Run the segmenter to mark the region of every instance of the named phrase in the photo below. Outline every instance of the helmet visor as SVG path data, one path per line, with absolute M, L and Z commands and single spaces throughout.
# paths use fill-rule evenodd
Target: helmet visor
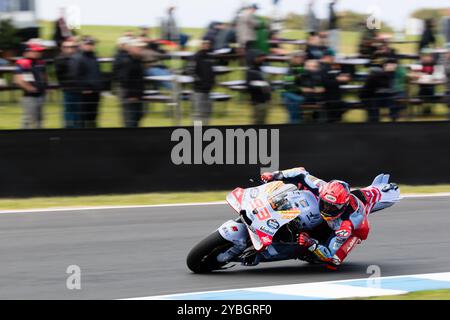
M 332 220 L 338 218 L 343 212 L 345 205 L 346 204 L 333 204 L 329 202 L 322 199 L 319 202 L 319 208 L 322 215 L 325 220 Z

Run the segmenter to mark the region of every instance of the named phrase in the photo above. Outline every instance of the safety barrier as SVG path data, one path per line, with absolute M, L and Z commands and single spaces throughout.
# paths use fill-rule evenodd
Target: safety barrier
M 250 145 L 245 148 L 246 164 L 206 164 L 204 159 L 196 159 L 203 164 L 186 164 L 176 165 L 172 155 L 173 148 L 179 144 L 171 139 L 176 128 L 145 128 L 141 129 L 116 129 L 0 131 L 0 197 L 21 197 L 55 195 L 70 195 L 215 190 L 227 190 L 239 186 L 250 186 L 249 178 L 258 178 L 261 167 L 268 166 L 258 157 L 249 157 Z M 346 124 L 331 124 L 292 126 L 288 125 L 257 127 L 253 129 L 279 130 L 279 168 L 304 166 L 312 173 L 324 179 L 338 178 L 347 180 L 353 185 L 367 185 L 377 173 L 391 173 L 393 181 L 405 184 L 427 184 L 450 183 L 449 161 L 450 157 L 450 122 L 422 122 L 418 123 Z M 205 151 L 202 147 L 193 148 L 197 142 L 193 128 L 185 128 L 192 136 L 192 159 L 196 150 Z M 253 127 L 216 127 L 225 138 L 227 130 L 242 128 L 245 132 Z M 238 150 L 224 148 L 222 156 L 227 160 L 231 152 L 235 151 L 236 157 L 243 156 Z M 257 158 L 256 164 L 248 164 L 248 160 Z M 275 139 L 267 151 L 272 150 Z M 211 143 L 204 142 L 203 147 Z

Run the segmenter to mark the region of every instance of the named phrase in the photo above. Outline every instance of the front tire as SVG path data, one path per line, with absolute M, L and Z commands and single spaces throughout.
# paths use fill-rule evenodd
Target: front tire
M 216 231 L 200 242 L 191 250 L 187 257 L 187 265 L 190 270 L 195 273 L 202 274 L 211 272 L 220 269 L 227 264 L 226 262 L 222 263 L 217 260 L 217 256 L 222 253 L 231 248 L 233 244 L 222 237 L 218 231 Z

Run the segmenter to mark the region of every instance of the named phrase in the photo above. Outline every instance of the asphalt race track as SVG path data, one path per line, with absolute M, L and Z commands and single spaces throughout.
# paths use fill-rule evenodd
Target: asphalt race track
M 235 217 L 233 211 L 225 205 L 95 210 L 78 211 L 21 213 L 0 213 L 0 299 L 105 299 L 128 298 L 177 293 L 334 280 L 367 277 L 366 270 L 369 265 L 380 265 L 382 276 L 442 272 L 448 272 L 450 268 L 450 197 L 405 199 L 395 207 L 375 214 L 371 217 L 372 229 L 368 241 L 353 251 L 346 265 L 337 273 L 296 261 L 292 261 L 263 265 L 253 268 L 236 267 L 209 275 L 192 275 L 185 265 L 185 257 L 192 246 L 227 219 Z M 69 265 L 78 265 L 81 269 L 81 290 L 67 290 L 66 285 L 66 270 Z

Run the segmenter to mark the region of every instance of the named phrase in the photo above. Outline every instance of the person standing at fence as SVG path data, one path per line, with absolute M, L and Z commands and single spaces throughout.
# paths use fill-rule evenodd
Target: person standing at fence
M 437 41 L 435 33 L 434 22 L 432 19 L 428 19 L 424 22 L 425 27 L 420 40 L 418 50 L 419 54 L 421 53 L 423 49 L 430 47 L 436 46 L 437 42 Z
M 246 77 L 247 84 L 249 93 L 251 97 L 251 102 L 253 109 L 254 124 L 258 125 L 262 125 L 266 123 L 269 105 L 271 98 L 271 88 L 270 83 L 266 80 L 265 75 L 262 69 L 266 56 L 263 52 L 256 50 L 249 50 L 247 53 L 247 61 L 248 67 Z
M 302 121 L 303 117 L 301 110 L 301 106 L 305 100 L 302 94 L 301 88 L 301 80 L 304 73 L 304 69 L 305 57 L 304 53 L 297 53 L 292 57 L 288 73 L 284 77 L 284 89 L 282 95 L 283 102 L 287 109 L 289 114 L 289 124 L 298 124 Z
M 322 33 L 321 35 L 317 34 L 313 34 L 308 37 L 307 44 L 305 52 L 307 57 L 307 60 L 320 60 L 328 49 L 328 47 L 323 43 L 327 41 L 322 40 L 324 36 Z
M 93 128 L 97 127 L 97 119 L 100 100 L 103 87 L 103 79 L 99 63 L 95 51 L 96 40 L 89 36 L 84 36 L 81 41 L 80 49 L 78 53 L 76 53 L 71 61 L 70 70 L 70 76 L 74 81 L 78 97 L 76 98 L 81 101 L 80 108 L 81 123 L 83 128 Z
M 64 41 L 72 37 L 74 35 L 73 34 L 68 25 L 65 18 L 66 14 L 66 12 L 65 8 L 61 8 L 60 11 L 60 17 L 56 20 L 54 30 L 53 40 L 54 40 L 59 48 L 60 48 Z
M 190 67 L 191 71 L 190 72 L 194 78 L 193 109 L 193 117 L 194 121 L 201 121 L 205 125 L 209 124 L 212 113 L 212 107 L 213 105 L 210 96 L 211 91 L 215 85 L 214 60 L 210 54 L 212 46 L 211 42 L 205 39 L 202 43 L 201 49 L 196 53 Z
M 324 95 L 325 105 L 324 103 L 326 118 L 326 122 L 330 123 L 341 122 L 343 114 L 345 110 L 345 104 L 343 101 L 343 93 L 341 89 L 341 85 L 350 82 L 350 75 L 342 71 L 341 67 L 335 63 L 335 55 L 332 50 L 328 50 L 322 58 L 321 61 L 321 71 L 325 90 Z
M 444 38 L 444 40 L 447 46 L 450 46 L 450 7 L 447 11 L 447 15 L 443 18 L 441 26 L 442 30 L 442 34 Z
M 305 64 L 305 70 L 303 76 L 302 75 L 301 88 L 302 92 L 305 99 L 305 103 L 312 104 L 316 104 L 324 102 L 324 96 L 325 90 L 324 81 L 319 60 L 313 60 L 307 60 Z
M 74 40 L 67 40 L 62 43 L 61 48 L 61 54 L 56 57 L 55 62 L 55 68 L 57 79 L 63 94 L 64 112 L 63 110 L 64 127 L 70 129 L 75 128 L 79 128 L 81 124 L 79 119 L 80 115 L 80 101 L 78 100 L 78 96 L 74 90 L 74 82 L 70 75 L 70 67 L 71 61 L 77 51 L 78 45 Z
M 448 42 L 446 47 L 448 51 L 445 56 L 444 61 L 445 72 L 447 81 L 446 92 L 446 96 L 448 108 L 448 116 L 450 120 L 450 42 L 449 44 Z
M 113 71 L 113 80 L 117 81 L 120 80 L 116 77 L 120 74 L 120 68 L 122 67 L 123 61 L 127 58 L 128 54 L 126 47 L 127 47 L 128 43 L 133 40 L 133 37 L 125 36 L 121 36 L 117 41 L 117 48 L 116 52 L 114 56 L 113 68 L 112 73 Z
M 181 49 L 185 49 L 187 44 L 189 40 L 189 36 L 181 32 L 180 31 L 175 17 L 175 13 L 176 7 L 172 6 L 167 9 L 167 17 L 162 20 L 161 31 L 161 39 L 175 42 L 180 45 Z
M 43 47 L 37 44 L 29 43 L 24 53 L 24 58 L 18 60 L 16 64 L 17 68 L 14 77 L 14 83 L 23 90 L 23 97 L 22 101 L 23 109 L 23 117 L 22 124 L 24 129 L 38 129 L 42 127 L 43 117 L 43 108 L 45 100 L 45 96 L 47 87 L 47 76 L 45 62 L 41 60 L 42 56 Z
M 329 10 L 328 31 L 328 35 L 329 47 L 333 50 L 335 54 L 339 54 L 339 35 L 340 37 L 339 30 L 339 21 L 338 16 L 335 10 L 335 7 L 337 3 L 337 0 L 332 0 L 329 4 Z
M 142 60 L 143 50 L 146 44 L 137 39 L 135 39 L 128 42 L 125 47 L 126 55 L 122 57 L 121 65 L 118 71 L 117 79 L 119 80 L 120 88 L 120 97 L 122 106 L 124 126 L 127 128 L 134 128 L 138 127 L 143 117 L 144 113 L 143 97 L 145 88 L 143 79 L 145 74 L 144 66 Z
M 256 12 L 258 9 L 258 7 L 255 3 L 254 5 L 246 7 L 239 15 L 236 22 L 236 30 L 237 40 L 240 48 L 243 52 L 251 48 L 248 48 L 253 45 L 257 38 L 256 29 L 258 25 L 258 20 L 256 16 Z
M 398 121 L 400 111 L 403 107 L 399 101 L 406 97 L 406 86 L 408 75 L 407 71 L 403 66 L 399 65 L 397 59 L 387 59 L 383 64 L 382 68 L 377 68 L 371 72 L 363 88 L 360 96 L 367 108 L 369 122 L 380 122 L 380 108 L 389 108 L 392 121 Z
M 310 0 L 308 4 L 306 19 L 306 30 L 309 35 L 317 34 L 319 32 L 320 28 L 320 22 L 316 15 L 314 8 L 314 0 Z

